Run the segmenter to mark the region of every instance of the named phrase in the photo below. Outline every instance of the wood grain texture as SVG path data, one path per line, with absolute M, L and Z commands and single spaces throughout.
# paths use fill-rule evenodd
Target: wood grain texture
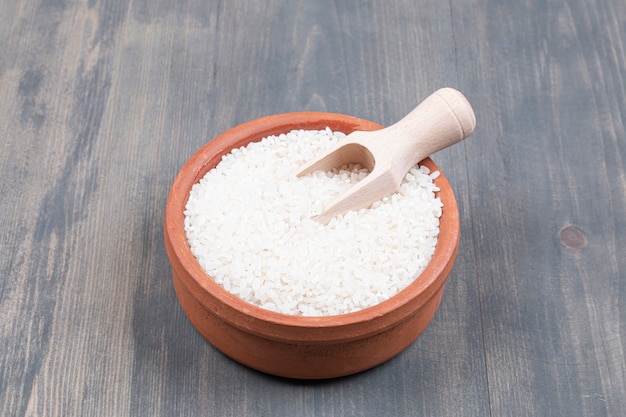
M 551 2 L 470 0 L 466 2 L 407 1 L 271 1 L 139 0 L 126 1 L 0 0 L 0 233 L 0 416 L 205 416 L 621 416 L 626 408 L 626 134 L 625 130 L 626 4 L 620 0 Z M 456 87 L 468 97 L 479 119 L 473 137 L 435 157 L 458 194 L 463 236 L 457 262 L 434 322 L 412 346 L 388 363 L 353 377 L 315 383 L 291 381 L 256 373 L 224 357 L 198 335 L 177 305 L 163 243 L 162 220 L 169 185 L 185 160 L 206 141 L 234 125 L 263 115 L 300 110 L 319 110 L 350 114 L 387 125 L 398 119 L 442 85 Z
M 616 28 L 624 23 L 624 4 L 616 2 L 593 7 L 583 2 L 551 3 L 529 1 L 492 8 L 486 13 L 476 8 L 465 10 L 468 21 L 482 22 L 472 28 L 480 39 L 498 39 L 480 50 L 475 59 L 487 70 L 479 89 L 490 93 L 482 102 L 485 113 L 481 128 L 491 140 L 467 142 L 468 174 L 473 230 L 481 292 L 482 318 L 492 413 L 496 415 L 621 415 L 626 407 L 625 329 L 626 259 L 624 255 L 626 191 L 623 156 L 626 148 L 624 137 L 624 49 Z M 586 238 L 587 244 L 573 244 L 567 232 L 573 228 Z M 470 48 L 458 48 L 465 53 L 459 61 L 470 62 Z M 466 35 L 460 38 L 470 38 L 470 25 L 465 25 Z

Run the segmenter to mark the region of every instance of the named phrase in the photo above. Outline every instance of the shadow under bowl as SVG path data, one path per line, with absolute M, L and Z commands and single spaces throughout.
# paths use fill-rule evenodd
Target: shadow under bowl
M 440 303 L 447 278 L 453 266 L 460 238 L 460 229 L 458 207 L 450 184 L 442 173 L 435 181 L 440 190 L 437 195 L 443 203 L 439 237 L 433 257 L 423 272 L 406 288 L 387 300 L 357 312 L 331 316 L 313 317 L 288 315 L 274 312 L 253 305 L 226 291 L 204 272 L 191 252 L 184 229 L 184 210 L 191 188 L 231 150 L 271 135 L 286 133 L 295 129 L 315 130 L 330 129 L 348 134 L 355 130 L 376 130 L 383 127 L 376 123 L 346 115 L 320 112 L 298 112 L 267 116 L 237 126 L 219 135 L 198 150 L 184 165 L 172 185 L 167 202 L 164 224 L 165 245 L 172 268 L 174 288 L 182 308 L 193 325 L 212 345 L 231 358 L 254 369 L 278 376 L 302 379 L 319 379 L 343 376 L 366 370 L 382 363 L 404 350 L 421 334 L 431 321 Z M 440 170 L 429 157 L 420 162 L 432 171 Z

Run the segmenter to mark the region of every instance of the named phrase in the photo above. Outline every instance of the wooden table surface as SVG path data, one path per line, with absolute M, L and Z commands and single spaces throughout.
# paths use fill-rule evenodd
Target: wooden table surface
M 623 416 L 626 409 L 626 2 L 621 0 L 585 1 L 401 1 L 0 0 L 0 249 L 0 416 L 583 416 Z M 253 371 L 223 356 L 196 332 L 177 303 L 163 241 L 162 219 L 169 187 L 184 162 L 205 142 L 235 125 L 268 114 L 314 109 L 349 114 L 387 125 L 393 123 L 433 91 L 447 85 L 462 90 L 474 106 L 479 124 L 472 138 L 434 156 L 455 189 L 461 212 L 462 237 L 457 261 L 435 319 L 419 339 L 397 357 L 369 371 L 336 380 L 313 382 L 281 379 Z

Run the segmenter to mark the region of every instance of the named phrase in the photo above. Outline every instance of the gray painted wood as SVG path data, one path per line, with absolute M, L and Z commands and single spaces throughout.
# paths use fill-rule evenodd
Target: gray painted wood
M 626 3 L 619 1 L 517 2 L 309 1 L 223 2 L 213 1 L 126 1 L 0 0 L 0 233 L 0 416 L 174 415 L 259 416 L 621 416 L 626 408 L 626 153 L 624 79 L 626 64 Z M 205 342 L 187 321 L 175 298 L 161 232 L 167 190 L 184 161 L 207 140 L 237 124 L 267 114 L 304 110 L 320 110 L 350 114 L 390 125 L 441 85 L 457 87 L 472 101 L 479 121 L 475 134 L 461 145 L 443 151 L 435 158 L 454 186 L 461 210 L 462 240 L 457 261 L 435 320 L 422 336 L 403 353 L 379 367 L 351 377 L 321 382 L 290 381 L 261 374 L 231 361 Z

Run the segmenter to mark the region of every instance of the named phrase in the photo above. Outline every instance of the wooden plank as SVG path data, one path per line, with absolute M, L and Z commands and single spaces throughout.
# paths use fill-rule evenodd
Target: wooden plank
M 470 202 L 479 276 L 491 410 L 493 416 L 559 415 L 604 416 L 622 414 L 625 408 L 624 321 L 624 212 L 626 193 L 624 178 L 624 123 L 623 72 L 624 54 L 617 16 L 624 14 L 624 4 L 616 2 L 590 5 L 584 2 L 548 3 L 525 1 L 485 9 L 479 1 L 457 12 L 468 24 L 459 26 L 459 61 L 469 65 L 466 80 L 475 84 L 478 119 L 477 140 L 466 143 L 469 173 Z
M 619 416 L 626 407 L 625 328 L 626 210 L 624 70 L 624 2 L 523 2 L 495 4 L 481 0 L 461 4 L 400 0 L 381 3 L 366 1 L 318 2 L 298 1 L 234 2 L 121 0 L 86 2 L 0 0 L 0 175 L 0 248 L 0 416 L 143 415 L 296 416 L 300 415 L 393 416 L 431 415 L 492 416 L 556 415 Z M 304 110 L 334 111 L 390 125 L 438 87 L 458 87 L 473 103 L 478 119 L 477 132 L 462 145 L 445 150 L 435 157 L 456 191 L 461 212 L 462 238 L 458 258 L 436 318 L 419 340 L 390 362 L 356 376 L 323 382 L 290 381 L 257 373 L 226 358 L 198 336 L 177 304 L 162 240 L 162 218 L 169 185 L 185 160 L 206 141 L 234 125 L 267 114 Z

